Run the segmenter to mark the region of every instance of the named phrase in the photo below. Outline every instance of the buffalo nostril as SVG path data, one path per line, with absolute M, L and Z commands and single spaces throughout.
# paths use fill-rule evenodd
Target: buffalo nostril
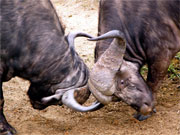
M 149 106 L 150 106 L 150 104 L 146 102 L 145 101 L 144 105 Z
M 146 102 L 145 102 L 140 109 L 140 113 L 144 115 L 146 115 L 152 112 L 152 108 L 150 104 Z

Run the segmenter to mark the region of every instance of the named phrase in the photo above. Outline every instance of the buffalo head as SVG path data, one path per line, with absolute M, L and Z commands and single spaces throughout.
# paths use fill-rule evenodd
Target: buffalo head
M 85 33 L 79 32 L 74 32 L 76 33 L 71 33 L 67 36 L 65 37 L 69 47 L 68 51 L 67 51 L 65 56 L 63 57 L 72 57 L 71 61 L 68 60 L 68 58 L 64 58 L 63 64 L 59 66 L 65 65 L 65 66 L 69 64 L 71 66 L 67 66 L 67 68 L 60 69 L 60 71 L 53 73 L 50 75 L 59 76 L 58 78 L 62 78 L 60 77 L 63 76 L 65 77 L 60 81 L 55 83 L 51 83 L 47 82 L 46 84 L 41 84 L 31 83 L 30 87 L 28 91 L 28 96 L 29 94 L 31 105 L 32 103 L 33 108 L 42 110 L 50 105 L 61 105 L 63 104 L 74 110 L 82 112 L 91 111 L 97 110 L 103 106 L 100 102 L 96 102 L 90 106 L 86 107 L 81 105 L 82 104 L 89 98 L 90 94 L 89 88 L 88 88 L 87 84 L 89 76 L 89 70 L 88 68 L 83 61 L 76 52 L 74 46 L 74 39 L 77 37 L 86 37 L 91 38 L 91 36 Z M 59 75 L 56 74 L 59 73 Z
M 107 50 L 103 53 L 95 64 L 93 68 L 90 73 L 90 77 L 88 83 L 90 90 L 97 99 L 103 104 L 107 104 L 112 101 L 117 101 L 115 100 L 119 99 L 131 106 L 139 112 L 145 115 L 151 112 L 152 112 L 154 106 L 152 93 L 142 76 L 140 75 L 139 71 L 138 64 L 126 61 L 123 58 L 124 54 L 126 50 L 126 43 L 124 35 L 120 31 L 114 30 L 98 37 L 89 39 L 89 40 L 94 41 L 96 41 L 110 38 L 114 38 L 114 39 Z

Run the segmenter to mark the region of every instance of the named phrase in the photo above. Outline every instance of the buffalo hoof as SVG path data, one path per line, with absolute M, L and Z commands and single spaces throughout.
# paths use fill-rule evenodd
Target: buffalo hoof
M 140 121 L 146 120 L 147 119 L 153 115 L 153 113 L 156 113 L 156 109 L 153 109 L 153 112 L 148 115 L 143 115 L 139 113 L 135 114 L 134 117 L 135 118 Z
M 5 127 L 6 128 L 0 129 L 0 135 L 15 135 L 17 133 L 16 130 L 11 126 L 9 125 Z
M 15 134 L 9 131 L 7 131 L 0 134 L 3 135 L 13 135 Z

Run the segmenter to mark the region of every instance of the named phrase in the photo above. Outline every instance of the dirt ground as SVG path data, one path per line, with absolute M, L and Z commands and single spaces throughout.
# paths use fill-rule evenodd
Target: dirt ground
M 4 93 L 5 99 L 5 106 L 4 110 L 7 119 L 18 132 L 18 135 L 180 135 L 180 80 L 171 80 L 166 77 L 160 89 L 157 94 L 158 104 L 156 108 L 158 112 L 150 118 L 144 121 L 140 122 L 133 118 L 135 111 L 125 104 L 120 102 L 121 103 L 114 103 L 110 104 L 98 111 L 85 113 L 75 112 L 68 108 L 64 106 L 51 106 L 41 111 L 36 110 L 31 107 L 29 100 L 26 94 L 29 86 L 29 82 L 22 79 L 16 77 L 10 81 L 3 84 Z M 59 16 L 61 16 L 62 23 L 66 24 L 66 34 L 70 31 L 83 31 L 95 35 L 97 34 L 98 5 L 95 0 L 52 0 L 55 7 Z M 76 40 L 76 49 L 90 68 L 93 64 L 93 56 L 95 44 L 94 42 L 87 42 L 85 38 L 81 38 Z M 91 98 L 88 102 L 90 102 L 94 99 Z

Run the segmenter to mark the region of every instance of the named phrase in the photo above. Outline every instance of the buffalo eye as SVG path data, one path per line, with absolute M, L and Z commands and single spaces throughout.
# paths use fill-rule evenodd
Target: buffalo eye
M 122 80 L 120 81 L 121 85 L 124 85 L 124 80 Z

